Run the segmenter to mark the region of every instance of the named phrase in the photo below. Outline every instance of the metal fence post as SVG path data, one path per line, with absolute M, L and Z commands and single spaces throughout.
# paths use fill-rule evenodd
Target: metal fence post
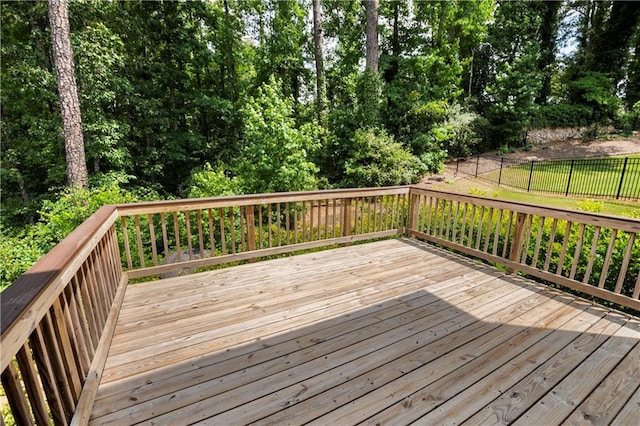
M 527 192 L 530 192 L 530 188 L 532 180 L 532 177 L 534 165 L 534 160 L 531 160 L 530 171 L 530 173 L 527 188 Z
M 620 180 L 616 196 L 616 199 L 619 199 L 622 188 L 623 183 L 626 169 L 628 160 L 628 157 L 625 157 L 624 160 L 623 168 L 621 174 Z
M 569 192 L 572 175 L 572 173 L 574 165 L 574 160 L 572 159 L 571 161 L 569 174 L 568 177 L 567 188 L 566 186 L 565 196 L 567 196 Z
M 478 170 L 479 166 L 480 154 L 478 154 L 477 159 L 475 175 L 476 179 L 478 176 Z
M 504 157 L 501 157 L 500 168 L 498 181 L 498 185 L 502 184 L 501 183 L 501 178 L 503 167 Z

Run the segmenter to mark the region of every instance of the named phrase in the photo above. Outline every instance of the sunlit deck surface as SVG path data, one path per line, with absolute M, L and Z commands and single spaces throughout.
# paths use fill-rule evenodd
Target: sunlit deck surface
M 640 414 L 640 328 L 638 319 L 598 307 L 570 295 L 408 238 L 363 244 L 129 286 L 124 301 L 93 410 L 93 424 L 250 424 L 399 424 L 558 424 L 562 423 L 636 425 Z

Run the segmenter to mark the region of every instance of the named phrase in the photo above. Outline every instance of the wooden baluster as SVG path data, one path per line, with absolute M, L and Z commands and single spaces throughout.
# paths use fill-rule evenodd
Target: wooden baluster
M 459 213 L 460 203 L 461 202 L 457 201 L 453 217 L 453 224 L 451 238 L 450 236 L 450 241 L 455 243 L 456 241 L 459 224 Z
M 73 342 L 76 348 L 77 361 L 79 361 L 83 377 L 86 377 L 91 364 L 92 355 L 89 349 L 91 346 L 87 341 L 86 328 L 83 327 L 84 319 L 79 312 L 72 282 L 65 289 L 65 295 L 68 317 L 67 322 L 71 329 L 68 332 L 74 336 Z
M 362 199 L 360 215 L 361 220 L 360 221 L 360 234 L 364 234 L 365 233 L 364 229 L 365 223 L 365 198 L 363 195 Z M 357 231 L 356 234 L 358 233 Z
M 277 246 L 281 246 L 282 245 L 281 236 L 281 207 L 280 203 L 277 203 L 276 207 L 277 223 L 277 237 L 278 243 L 277 241 Z
M 193 253 L 192 241 L 191 218 L 191 211 L 187 210 L 184 214 L 185 214 L 185 223 L 187 243 L 187 250 L 188 258 L 189 260 L 193 260 Z
M 446 229 L 443 238 L 446 240 L 450 240 L 451 226 L 451 222 L 453 210 L 453 201 L 450 200 L 448 204 L 449 204 L 447 211 Z
M 476 209 L 476 205 L 472 203 L 472 207 L 471 214 L 469 218 L 469 228 L 467 238 L 467 247 L 472 247 L 473 241 L 473 234 L 475 222 Z
M 156 266 L 158 265 L 157 247 L 155 233 L 153 216 L 152 214 L 148 214 L 148 219 L 151 244 L 152 254 L 153 265 Z
M 31 356 L 31 350 L 26 343 L 19 351 L 16 356 L 17 361 L 21 375 L 30 404 L 36 424 L 41 425 L 47 425 L 50 423 L 46 400 L 40 381 L 38 377 L 38 373 L 34 367 L 35 363 Z
M 298 203 L 294 202 L 294 228 L 294 244 L 297 244 L 298 242 L 298 209 L 297 204 Z
M 165 214 L 163 211 L 160 215 L 161 222 L 162 236 L 163 241 L 164 257 L 166 260 L 169 255 L 168 238 L 166 221 Z
M 553 247 L 555 240 L 556 231 L 557 227 L 558 219 L 554 218 L 552 225 L 551 232 L 550 232 L 548 245 L 546 255 L 544 266 L 544 271 L 548 271 L 550 266 L 550 262 L 552 255 L 553 251 Z
M 125 251 L 127 262 L 127 266 L 129 270 L 133 269 L 131 253 L 129 243 L 127 227 L 126 223 L 126 219 L 123 215 L 123 217 L 121 217 L 121 228 L 123 236 L 124 251 Z
M 481 206 L 480 211 L 476 233 L 475 246 L 475 250 L 479 250 L 482 237 L 482 232 L 484 227 L 484 223 L 483 222 L 484 218 L 485 206 Z
M 571 231 L 572 223 L 571 221 L 567 221 L 565 229 L 565 232 L 562 244 L 557 267 L 556 270 L 556 275 L 562 275 L 564 267 L 564 260 L 566 256 L 566 252 L 569 238 Z
M 200 257 L 203 258 L 205 257 L 204 252 L 205 248 L 204 247 L 203 224 L 202 223 L 202 212 L 199 208 L 196 212 L 196 216 L 198 233 L 198 237 L 199 249 Z
M 499 209 L 495 229 L 493 240 L 493 247 L 492 254 L 497 257 L 497 252 L 500 238 L 500 234 L 502 223 L 503 209 Z
M 636 299 L 640 298 L 640 270 L 637 276 L 632 297 L 635 299 Z
M 259 243 L 259 247 L 260 249 L 264 248 L 263 241 L 263 228 L 262 224 L 263 220 L 263 216 L 262 211 L 264 207 L 264 205 L 259 205 L 258 208 L 258 227 L 259 237 L 258 235 Z
M 490 207 L 487 216 L 487 224 L 486 231 L 483 232 L 484 238 L 483 252 L 487 253 L 491 235 L 491 229 L 492 227 L 494 210 L 493 207 Z
M 323 206 L 324 216 L 323 226 L 324 230 L 324 236 L 325 237 L 321 238 L 325 240 L 328 239 L 329 222 L 328 217 L 329 219 L 329 200 L 328 199 L 319 201 L 321 206 Z M 319 239 L 321 236 L 320 230 L 319 229 Z
M 268 228 L 268 246 L 269 248 L 273 247 L 272 234 L 272 221 L 271 208 L 271 204 L 268 204 L 267 207 Z M 304 240 L 304 233 L 303 235 L 303 242 Z
M 100 336 L 98 329 L 98 319 L 94 307 L 94 303 L 88 287 L 87 279 L 84 273 L 84 269 L 82 266 L 76 274 L 78 288 L 80 292 L 83 311 L 87 319 L 87 323 L 91 340 L 91 346 L 94 353 L 97 348 Z
M 505 233 L 503 248 L 501 257 L 505 259 L 507 251 L 509 245 L 511 229 L 513 221 L 513 211 L 509 211 L 509 215 Z
M 255 233 L 255 206 L 247 206 L 246 208 L 247 232 L 247 242 L 249 251 L 255 251 L 256 247 L 255 242 L 256 242 Z
M 636 234 L 632 232 L 629 235 L 629 239 L 626 250 L 620 270 L 618 275 L 618 279 L 614 291 L 616 293 L 621 293 L 626 274 L 628 268 L 632 253 L 635 240 Z
M 208 224 L 209 235 L 210 241 L 209 239 L 210 245 L 210 257 L 212 257 L 216 256 L 216 244 L 214 232 L 213 217 L 212 210 L 210 207 L 208 210 L 207 208 Z
M 522 256 L 519 263 L 526 264 L 526 260 L 528 256 L 530 237 L 531 239 L 531 234 L 533 222 L 533 215 L 529 215 L 525 224 L 525 236 L 523 240 L 523 245 Z
M 79 322 L 82 329 L 89 360 L 92 360 L 95 353 L 95 349 L 97 346 L 97 336 L 94 344 L 91 328 L 92 319 L 90 313 L 85 306 L 84 297 L 85 297 L 80 287 L 80 282 L 78 276 L 79 271 L 72 280 L 71 294 L 73 294 L 76 306 L 77 314 L 79 318 Z
M 68 419 L 73 413 L 75 409 L 74 395 L 71 389 L 61 352 L 58 342 L 56 338 L 52 320 L 49 312 L 47 312 L 41 323 L 43 326 L 43 331 L 42 335 L 49 354 L 49 360 L 51 364 L 54 381 L 60 393 L 65 414 Z
M 584 237 L 585 225 L 584 223 L 580 223 L 579 232 L 578 238 L 574 252 L 572 264 L 569 277 L 570 279 L 574 279 L 577 268 L 581 255 Z
M 241 241 L 241 250 L 242 252 L 246 251 L 246 246 L 247 244 L 245 236 L 245 231 L 246 229 L 245 224 L 246 206 L 240 206 L 239 209 L 239 222 Z
M 601 227 L 596 227 L 593 238 L 590 253 L 588 260 L 587 267 L 583 278 L 583 282 L 588 284 L 589 280 L 592 270 L 594 262 L 600 235 Z
M 342 219 L 343 217 L 342 232 L 343 236 L 351 236 L 351 199 L 346 197 L 343 201 L 343 210 Z
M 539 251 L 541 244 L 542 236 L 544 232 L 544 224 L 546 220 L 545 216 L 540 216 L 534 251 L 531 266 L 537 269 L 537 264 L 539 256 Z
M 332 237 L 335 238 L 336 238 L 336 200 L 334 197 L 332 200 Z
M 63 397 L 56 383 L 56 376 L 54 372 L 54 366 L 52 363 L 53 354 L 49 355 L 54 349 L 48 347 L 44 337 L 45 331 L 43 331 L 43 320 L 35 329 L 31 336 L 30 340 L 32 353 L 37 366 L 39 375 L 47 400 L 54 424 L 67 424 L 67 418 L 63 401 Z
M 291 216 L 290 209 L 291 211 L 291 206 L 287 200 L 287 204 L 285 206 L 285 222 L 284 227 L 287 234 L 287 245 L 291 244 Z
M 225 232 L 223 208 L 218 208 L 219 221 L 221 240 L 221 244 L 222 254 L 225 255 L 227 254 L 227 248 Z
M 442 208 L 440 216 L 440 223 L 438 231 L 438 236 L 441 240 L 443 238 L 445 227 L 445 217 L 447 209 L 448 200 L 442 199 Z
M 229 207 L 229 215 L 230 225 L 229 230 L 230 234 L 231 250 L 232 254 L 236 254 L 236 233 L 234 221 L 234 209 L 233 207 Z
M 614 229 L 612 232 L 610 240 L 606 254 L 604 259 L 604 263 L 602 268 L 598 285 L 599 288 L 604 288 L 607 277 L 613 251 L 617 237 L 618 230 Z
M 178 212 L 174 211 L 173 213 L 174 231 L 176 250 L 176 254 L 177 262 L 181 262 L 182 261 L 182 257 L 180 239 L 179 225 L 178 218 Z
M 145 267 L 145 261 L 141 236 L 141 232 L 140 225 L 139 215 L 135 215 L 134 217 L 134 221 L 136 233 L 136 240 L 140 265 L 141 269 Z
M 14 367 L 12 362 L 7 367 L 1 374 L 1 380 L 15 420 L 18 425 L 32 425 L 34 424 L 28 403 L 23 392 L 18 371 Z
M 66 374 L 66 380 L 69 386 L 74 403 L 78 400 L 82 389 L 82 384 L 80 380 L 80 374 L 77 368 L 70 336 L 69 337 L 62 308 L 59 298 L 54 301 L 51 311 L 52 326 L 56 336 L 61 359 L 63 364 L 63 368 Z
M 527 214 L 518 212 L 516 218 L 516 224 L 513 237 L 509 258 L 509 260 L 515 261 L 517 262 L 521 255 L 524 226 L 527 218 Z M 511 268 L 507 268 L 507 273 L 510 274 L 517 272 L 514 268 L 510 267 Z
M 468 209 L 469 204 L 465 202 L 464 206 L 463 215 L 460 232 L 460 238 L 459 243 L 460 245 L 464 245 L 465 230 L 466 229 Z

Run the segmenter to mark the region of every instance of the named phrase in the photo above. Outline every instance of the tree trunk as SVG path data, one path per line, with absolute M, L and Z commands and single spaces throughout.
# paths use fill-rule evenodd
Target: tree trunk
M 313 0 L 313 12 L 315 57 L 316 73 L 316 87 L 317 89 L 316 98 L 318 121 L 323 124 L 326 110 L 326 84 L 324 72 L 323 40 L 322 23 L 322 17 L 321 0 Z
M 54 59 L 56 69 L 57 81 L 63 125 L 68 181 L 69 185 L 75 187 L 88 187 L 88 176 L 85 155 L 80 108 L 79 104 L 72 51 L 71 47 L 67 0 L 49 0 L 49 15 L 51 28 Z
M 558 13 L 562 4 L 560 1 L 547 1 L 540 3 L 541 11 L 540 44 L 541 55 L 538 61 L 538 70 L 542 76 L 542 84 L 535 102 L 541 105 L 546 105 L 552 91 L 552 77 L 554 69 L 556 44 L 556 39 L 558 28 Z
M 378 24 L 378 12 L 379 0 L 365 0 L 366 14 L 366 67 L 373 75 L 377 74 L 378 70 L 378 32 L 377 28 Z

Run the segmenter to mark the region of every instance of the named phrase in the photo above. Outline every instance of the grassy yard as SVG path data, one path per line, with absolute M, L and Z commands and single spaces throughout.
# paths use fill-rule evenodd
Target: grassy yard
M 499 170 L 492 171 L 482 177 L 497 182 L 499 178 L 502 184 L 523 189 L 529 188 L 533 191 L 545 192 L 564 195 L 567 191 L 570 194 L 588 196 L 605 196 L 619 193 L 622 198 L 630 198 L 638 195 L 640 184 L 640 155 L 629 156 L 621 187 L 620 180 L 625 160 L 622 158 L 594 159 L 576 161 L 572 169 L 571 160 L 561 161 L 540 162 L 534 163 L 533 171 L 530 178 L 531 166 L 527 164 L 503 169 L 501 175 Z
M 589 211 L 628 217 L 640 218 L 640 201 L 626 201 L 603 199 L 596 199 L 585 197 L 566 197 L 562 195 L 541 194 L 511 189 L 487 181 L 471 178 L 466 178 L 452 182 L 433 185 L 433 189 L 501 199 L 511 201 L 575 210 Z

